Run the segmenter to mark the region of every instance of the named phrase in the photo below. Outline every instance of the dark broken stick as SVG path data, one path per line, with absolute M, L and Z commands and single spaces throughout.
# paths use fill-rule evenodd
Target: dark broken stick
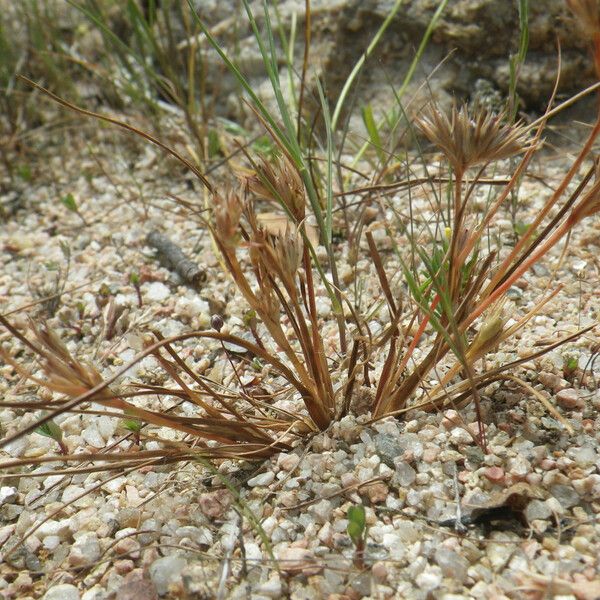
M 157 256 L 163 266 L 176 272 L 187 283 L 197 287 L 206 280 L 206 272 L 202 269 L 194 262 L 186 257 L 180 247 L 175 244 L 166 236 L 155 230 L 148 234 L 146 240 L 149 245 L 157 250 Z

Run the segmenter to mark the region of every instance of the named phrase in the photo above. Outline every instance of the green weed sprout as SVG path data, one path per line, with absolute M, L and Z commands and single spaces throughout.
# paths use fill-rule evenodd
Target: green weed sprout
M 68 449 L 63 439 L 63 434 L 62 430 L 59 425 L 56 424 L 54 420 L 49 420 L 36 428 L 35 432 L 41 435 L 52 439 L 59 445 L 60 453 L 64 455 L 68 454 Z
M 143 424 L 140 420 L 133 418 L 124 418 L 121 423 L 122 427 L 127 430 L 134 434 L 134 440 L 137 446 L 140 444 L 140 432 L 142 428 Z
M 72 193 L 68 193 L 60 198 L 60 202 L 64 205 L 67 210 L 77 215 L 81 220 L 86 227 L 88 224 L 85 218 L 80 211 L 79 207 L 75 198 Z
M 353 560 L 355 567 L 361 570 L 365 568 L 364 558 L 365 552 L 366 540 L 368 529 L 366 522 L 365 507 L 362 504 L 349 507 L 347 514 L 348 521 L 347 532 L 355 548 L 354 558 Z

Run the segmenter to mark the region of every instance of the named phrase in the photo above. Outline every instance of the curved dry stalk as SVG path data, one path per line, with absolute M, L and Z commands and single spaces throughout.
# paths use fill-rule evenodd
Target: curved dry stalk
M 439 392 L 437 396 L 432 397 L 425 401 L 414 404 L 383 415 L 375 415 L 371 423 L 387 416 L 399 416 L 414 410 L 437 411 L 449 408 L 462 408 L 467 405 L 472 396 L 471 383 L 467 381 L 461 381 Z M 515 360 L 476 376 L 472 379 L 478 390 L 490 384 L 503 378 L 505 371 L 514 371 L 520 366 L 537 359 L 567 343 L 572 341 L 594 329 L 598 324 L 594 324 L 576 332 L 524 357 Z
M 520 378 L 511 374 L 505 374 L 501 377 L 506 380 L 513 381 L 522 387 L 541 403 L 548 412 L 565 427 L 566 430 L 572 435 L 574 434 L 574 430 L 572 426 L 545 397 L 544 395 Z
M 567 226 L 566 224 L 545 242 L 545 252 L 538 251 L 535 255 L 522 262 L 511 277 L 511 283 L 507 286 L 505 281 L 501 284 L 500 282 L 507 271 L 518 259 L 519 253 L 525 249 L 533 234 L 544 218 L 565 192 L 569 184 L 578 171 L 583 161 L 591 150 L 596 139 L 600 133 L 600 115 L 599 115 L 582 149 L 555 191 L 536 215 L 535 219 L 525 233 L 519 240 L 513 249 L 497 268 L 496 274 L 486 288 L 483 295 L 487 307 L 493 300 L 489 300 L 495 292 L 495 298 L 499 297 L 503 292 L 498 290 L 506 290 L 527 270 L 553 245 L 571 228 L 581 219 L 597 210 L 594 205 L 598 197 L 598 190 L 594 188 L 593 193 L 586 202 L 579 203 L 581 207 L 574 220 Z M 476 312 L 481 314 L 484 309 Z M 473 320 L 478 315 L 474 313 Z
M 135 134 L 143 138 L 162 149 L 180 162 L 193 173 L 203 184 L 209 191 L 213 191 L 213 187 L 208 180 L 196 166 L 175 150 L 155 137 L 119 119 L 84 109 L 69 102 L 58 96 L 42 86 L 22 75 L 17 75 L 17 77 L 49 97 L 54 101 L 66 108 L 80 114 L 110 123 Z
M 270 432 L 282 431 L 289 434 L 295 423 L 303 423 L 302 418 L 294 419 L 292 415 L 280 417 L 268 417 L 240 412 L 231 404 L 225 401 L 221 412 L 213 408 L 209 416 L 183 417 L 150 411 L 132 404 L 124 399 L 127 395 L 111 389 L 111 385 L 132 366 L 150 354 L 157 355 L 162 347 L 173 353 L 170 344 L 194 337 L 216 339 L 240 345 L 272 365 L 282 376 L 291 378 L 290 383 L 302 386 L 290 370 L 276 358 L 263 349 L 241 338 L 215 332 L 196 332 L 161 340 L 147 347 L 134 359 L 120 369 L 107 380 L 103 380 L 95 369 L 85 366 L 73 358 L 59 340 L 46 329 L 35 329 L 36 334 L 43 347 L 37 347 L 0 316 L 0 323 L 4 324 L 14 336 L 29 347 L 44 363 L 47 373 L 47 380 L 37 379 L 37 383 L 72 396 L 70 401 L 62 402 L 46 415 L 28 427 L 2 440 L 0 445 L 5 445 L 17 438 L 31 432 L 60 414 L 74 410 L 84 402 L 91 400 L 111 408 L 122 410 L 124 415 L 158 427 L 166 427 L 189 435 L 199 443 L 199 452 L 206 456 L 245 456 L 259 458 L 290 447 L 281 436 L 273 437 Z M 191 390 L 180 378 L 175 378 L 183 388 L 175 394 L 182 399 L 198 403 L 197 391 Z M 165 458 L 182 460 L 187 456 L 179 451 L 175 454 L 164 449 L 158 452 Z M 85 461 L 92 458 L 84 455 L 61 456 L 60 461 Z M 9 357 L 7 363 L 15 365 L 25 377 L 32 378 L 31 374 L 22 368 Z M 170 393 L 169 389 L 155 387 L 148 391 L 159 393 Z M 203 440 L 214 440 L 221 445 L 209 448 Z M 176 374 L 163 360 L 163 365 L 172 376 Z M 111 460 L 105 455 L 95 455 L 96 460 Z M 117 453 L 125 461 L 133 458 L 121 453 Z M 136 453 L 136 460 L 143 458 L 143 454 Z M 7 467 L 23 463 L 8 463 Z M 304 421 L 304 428 L 311 425 Z M 249 406 L 254 405 L 249 397 Z

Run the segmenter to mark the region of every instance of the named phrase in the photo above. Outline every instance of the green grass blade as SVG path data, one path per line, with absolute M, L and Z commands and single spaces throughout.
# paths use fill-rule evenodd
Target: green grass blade
M 418 64 L 428 44 L 437 23 L 446 7 L 448 0 L 442 0 L 431 19 L 423 36 L 420 43 L 414 58 L 406 74 L 401 87 L 397 95 L 402 98 L 415 73 Z
M 331 121 L 332 130 L 336 130 L 345 101 L 353 84 L 365 63 L 377 46 L 381 38 L 389 26 L 399 10 L 403 0 L 396 0 L 392 9 L 378 30 L 367 48 L 356 63 L 344 84 L 335 107 Z
M 449 0 L 442 0 L 436 11 L 432 17 L 418 47 L 417 51 L 405 76 L 402 84 L 399 90 L 395 94 L 397 99 L 401 100 L 408 86 L 412 80 L 418 64 L 428 44 L 435 27 Z M 360 149 L 352 162 L 352 166 L 356 166 L 364 154 L 369 144 L 367 141 Z M 379 124 L 379 128 L 384 124 L 385 118 Z
M 321 83 L 317 79 L 317 86 L 321 103 L 324 122 L 326 130 L 326 203 L 325 224 L 326 243 L 329 247 L 332 242 L 333 195 L 333 141 L 331 123 L 331 118 L 328 105 Z
M 375 121 L 371 105 L 367 104 L 362 108 L 361 112 L 364 124 L 370 139 L 370 143 L 376 151 L 379 161 L 383 163 L 386 157 L 384 152 L 381 138 L 378 127 Z

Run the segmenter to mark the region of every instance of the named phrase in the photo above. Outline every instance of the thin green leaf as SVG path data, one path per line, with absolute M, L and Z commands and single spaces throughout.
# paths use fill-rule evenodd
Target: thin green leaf
M 396 0 L 395 4 L 375 35 L 367 48 L 356 63 L 346 81 L 341 91 L 333 113 L 331 124 L 332 130 L 336 131 L 341 114 L 344 105 L 350 90 L 353 84 L 365 63 L 377 46 L 381 38 L 398 12 L 403 0 Z
M 78 212 L 78 209 L 76 201 L 72 193 L 68 193 L 68 194 L 60 198 L 61 203 L 70 211 L 76 213 Z
M 36 427 L 35 432 L 43 436 L 48 437 L 60 443 L 62 441 L 63 435 L 62 429 L 56 424 L 54 420 L 49 420 L 37 428 Z
M 369 104 L 363 106 L 361 112 L 364 124 L 370 139 L 371 144 L 374 148 L 380 161 L 383 162 L 386 157 L 383 151 L 383 147 L 378 127 L 375 121 L 371 105 Z
M 355 505 L 348 508 L 347 515 L 348 523 L 347 528 L 347 532 L 354 545 L 358 545 L 364 538 L 366 527 L 366 515 L 364 505 Z

